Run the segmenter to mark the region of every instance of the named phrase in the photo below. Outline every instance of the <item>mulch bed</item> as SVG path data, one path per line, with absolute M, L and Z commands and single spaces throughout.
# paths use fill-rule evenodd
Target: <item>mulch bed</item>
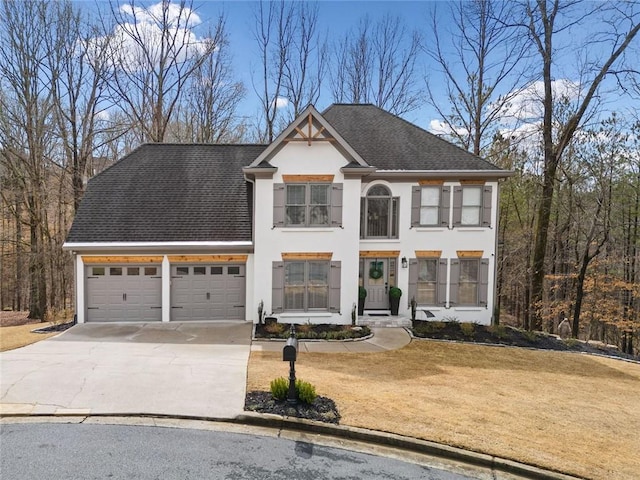
M 639 357 L 623 353 L 614 347 L 595 343 L 590 343 L 574 339 L 568 339 L 564 340 L 552 335 L 541 332 L 531 332 L 503 325 L 497 326 L 488 326 L 476 324 L 453 322 L 425 321 L 413 320 L 412 332 L 415 337 L 422 338 L 502 345 L 560 351 L 570 351 L 597 354 L 634 360 L 639 360 Z
M 337 340 L 356 339 L 365 337 L 371 334 L 370 328 L 366 326 L 359 326 L 328 324 L 299 324 L 295 326 L 296 337 L 300 340 L 308 340 L 312 339 L 323 340 Z M 264 322 L 266 323 L 256 325 L 254 337 L 258 339 L 288 339 L 290 334 L 291 324 L 271 321 Z
M 296 405 L 292 405 L 284 401 L 275 400 L 270 392 L 262 391 L 251 391 L 246 394 L 245 405 L 245 410 L 291 417 L 295 417 L 300 418 L 328 423 L 338 424 L 341 418 L 334 401 L 326 397 L 318 396 L 312 404 L 308 404 L 300 402 Z
M 32 324 L 36 327 L 38 324 L 45 323 L 37 319 L 32 319 L 28 318 L 29 312 L 27 311 L 0 311 L 0 327 L 18 326 Z M 72 320 L 71 322 L 55 324 L 40 328 L 33 329 L 33 333 L 42 333 L 61 332 L 66 330 L 76 324 Z

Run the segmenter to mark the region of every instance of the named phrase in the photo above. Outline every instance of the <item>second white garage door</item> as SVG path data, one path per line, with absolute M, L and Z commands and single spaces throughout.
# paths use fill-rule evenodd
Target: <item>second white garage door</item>
M 193 265 L 172 265 L 171 270 L 171 320 L 176 321 L 209 320 L 245 320 L 245 265 Z

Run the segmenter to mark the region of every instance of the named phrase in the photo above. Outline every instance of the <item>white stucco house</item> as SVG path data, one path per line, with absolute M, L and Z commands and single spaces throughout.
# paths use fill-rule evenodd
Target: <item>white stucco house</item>
M 360 285 L 367 290 L 365 313 L 389 314 L 389 290 L 393 285 L 403 290 L 398 315 L 409 317 L 411 299 L 436 319 L 448 318 L 490 324 L 494 303 L 499 182 L 512 174 L 372 105 L 333 105 L 320 114 L 312 105 L 269 145 L 144 144 L 90 181 L 64 247 L 75 255 L 77 322 L 144 321 L 160 322 L 221 320 L 258 321 L 258 305 L 262 303 L 265 313 L 287 322 L 350 324 Z

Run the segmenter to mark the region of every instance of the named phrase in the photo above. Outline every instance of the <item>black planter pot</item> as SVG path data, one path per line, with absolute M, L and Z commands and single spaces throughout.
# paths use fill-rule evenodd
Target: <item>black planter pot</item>
M 399 306 L 400 300 L 399 296 L 398 298 L 389 298 L 391 313 L 393 315 L 398 315 Z
M 359 316 L 363 316 L 364 312 L 364 307 L 366 299 L 367 298 L 359 298 L 358 301 L 358 314 Z

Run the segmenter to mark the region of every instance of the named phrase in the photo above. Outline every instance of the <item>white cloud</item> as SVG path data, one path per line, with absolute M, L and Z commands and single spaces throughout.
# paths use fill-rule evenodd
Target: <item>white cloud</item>
M 276 109 L 287 108 L 289 105 L 289 100 L 285 97 L 277 97 L 272 104 L 272 108 L 274 105 Z
M 124 14 L 132 17 L 136 19 L 138 23 L 145 23 L 152 24 L 159 23 L 162 19 L 166 15 L 168 23 L 172 28 L 192 28 L 201 23 L 200 17 L 192 10 L 186 7 L 182 8 L 178 3 L 168 3 L 165 15 L 164 11 L 165 6 L 163 1 L 148 7 L 133 7 L 127 4 L 121 6 L 120 11 Z
M 454 134 L 454 131 L 458 136 L 463 136 L 467 134 L 467 130 L 463 128 L 453 129 L 445 122 L 441 120 L 437 119 L 432 119 L 429 124 L 429 131 L 436 135 L 450 136 Z
M 509 102 L 503 106 L 500 115 L 503 122 L 508 122 L 521 121 L 528 122 L 537 121 L 542 118 L 543 112 L 544 85 L 542 81 L 538 81 L 533 83 L 526 88 L 513 94 Z M 564 97 L 570 100 L 575 100 L 580 94 L 580 86 L 576 83 L 567 79 L 553 80 L 551 85 L 553 97 L 556 101 Z
M 159 63 L 162 55 L 166 55 L 167 50 L 173 56 L 177 62 L 184 62 L 190 58 L 206 51 L 210 46 L 211 39 L 204 37 L 198 37 L 192 29 L 202 22 L 196 13 L 187 8 L 181 8 L 177 3 L 168 3 L 163 6 L 163 1 L 148 7 L 133 7 L 129 5 L 121 5 L 120 10 L 124 17 L 130 17 L 130 21 L 116 25 L 110 37 L 110 45 L 114 67 L 135 71 L 146 69 Z M 97 37 L 93 41 L 97 46 L 106 39 Z M 163 25 L 166 30 L 163 36 Z M 166 7 L 166 14 L 162 9 Z

